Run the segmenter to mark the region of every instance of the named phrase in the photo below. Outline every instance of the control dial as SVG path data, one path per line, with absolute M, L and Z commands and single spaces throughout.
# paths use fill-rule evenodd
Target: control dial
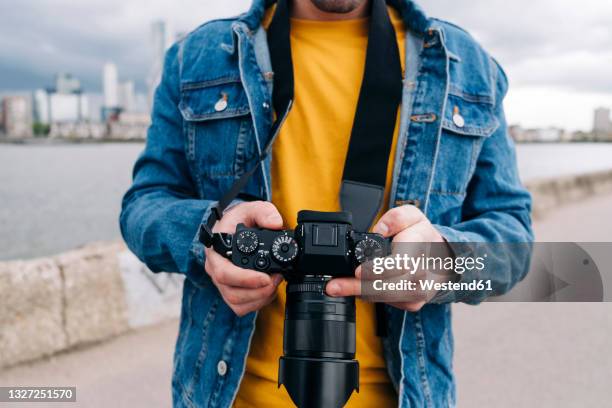
M 366 238 L 358 242 L 355 247 L 355 257 L 358 263 L 360 264 L 375 257 L 382 255 L 382 247 L 381 243 L 375 240 L 370 238 Z
M 252 231 L 245 230 L 247 231 L 241 231 L 238 235 L 236 239 L 236 244 L 237 248 L 240 252 L 248 255 L 253 253 L 257 248 L 259 244 L 259 240 L 256 234 Z
M 274 259 L 278 262 L 282 264 L 287 264 L 295 260 L 298 254 L 299 250 L 298 245 L 295 239 L 290 236 L 286 235 L 282 235 L 276 238 L 275 238 L 272 244 L 272 255 Z

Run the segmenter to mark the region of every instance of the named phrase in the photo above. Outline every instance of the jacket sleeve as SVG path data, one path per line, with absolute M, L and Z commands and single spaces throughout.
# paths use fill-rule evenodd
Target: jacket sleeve
M 203 267 L 203 246 L 198 242 L 197 235 L 200 225 L 210 212 L 212 202 L 198 198 L 196 186 L 190 172 L 185 152 L 182 117 L 178 107 L 180 95 L 180 64 L 178 56 L 180 45 L 176 44 L 167 52 L 161 82 L 156 91 L 152 115 L 152 123 L 148 131 L 146 146 L 136 163 L 133 172 L 133 184 L 123 198 L 120 225 L 123 237 L 130 249 L 154 272 L 162 271 L 183 273 L 197 284 L 207 279 Z
M 485 141 L 477 161 L 475 172 L 468 186 L 467 193 L 462 209 L 462 222 L 452 226 L 435 226 L 456 252 L 462 252 L 470 246 L 452 243 L 484 243 L 475 245 L 477 252 L 489 251 L 486 270 L 477 274 L 467 273 L 461 276 L 460 282 L 470 282 L 476 280 L 491 280 L 492 291 L 450 291 L 440 292 L 434 299 L 434 303 L 462 302 L 474 304 L 481 302 L 488 296 L 505 294 L 525 276 L 528 270 L 533 236 L 531 224 L 531 197 L 527 190 L 523 187 L 519 178 L 514 144 L 508 132 L 503 107 L 503 100 L 508 88 L 507 78 L 499 65 L 495 64 L 497 76 L 495 113 L 500 125 L 497 131 Z

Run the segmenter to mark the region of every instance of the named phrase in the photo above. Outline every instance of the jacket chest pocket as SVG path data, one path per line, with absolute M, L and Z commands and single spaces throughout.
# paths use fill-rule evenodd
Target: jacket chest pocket
M 235 177 L 243 172 L 248 158 L 254 157 L 256 153 L 251 116 L 247 97 L 239 79 L 225 78 L 220 80 L 182 84 L 179 108 L 184 120 L 184 131 L 186 135 L 186 152 L 193 171 L 204 195 L 208 196 L 215 195 L 227 189 Z
M 462 97 L 450 94 L 448 98 L 442 124 L 442 130 L 432 190 L 433 194 L 445 194 L 464 195 L 468 184 L 474 173 L 479 154 L 485 140 L 493 134 L 499 127 L 499 123 L 494 113 L 494 107 L 488 98 L 466 95 Z

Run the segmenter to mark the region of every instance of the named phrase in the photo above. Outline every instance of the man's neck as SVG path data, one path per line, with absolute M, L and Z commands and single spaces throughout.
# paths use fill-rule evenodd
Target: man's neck
M 318 8 L 309 0 L 292 0 L 291 15 L 294 18 L 309 20 L 330 21 L 357 19 L 367 17 L 369 13 L 369 6 L 370 2 L 369 0 L 365 1 L 354 10 L 346 13 L 332 13 L 323 11 Z

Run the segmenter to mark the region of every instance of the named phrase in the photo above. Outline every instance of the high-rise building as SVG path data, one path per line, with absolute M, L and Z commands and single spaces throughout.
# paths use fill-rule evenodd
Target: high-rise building
M 133 81 L 126 81 L 119 84 L 118 93 L 118 97 L 119 107 L 124 111 L 130 112 L 134 111 L 136 103 L 135 89 L 135 85 Z
M 119 94 L 118 73 L 117 68 L 115 64 L 109 62 L 104 65 L 103 72 L 103 82 L 104 104 L 104 108 L 110 109 L 119 108 Z
M 29 99 L 24 96 L 7 96 L 2 101 L 2 127 L 6 135 L 10 137 L 28 137 L 32 136 L 32 113 Z
M 594 116 L 594 123 L 593 132 L 596 134 L 607 134 L 612 132 L 611 112 L 609 108 L 602 108 L 595 109 Z
M 82 93 L 60 93 L 48 88 L 48 90 L 39 90 L 35 91 L 33 96 L 34 112 L 34 117 L 37 122 L 44 124 L 50 124 L 58 122 L 79 122 L 84 120 L 88 117 L 89 111 L 89 105 L 87 96 Z
M 58 93 L 65 94 L 82 93 L 81 85 L 79 80 L 68 73 L 60 73 L 56 75 L 55 90 Z
M 175 40 L 168 22 L 164 21 L 157 21 L 152 24 L 151 29 L 152 51 L 152 58 L 151 67 L 147 81 L 148 91 L 148 98 L 149 108 L 153 107 L 152 106 L 155 91 L 161 79 L 165 55 L 166 52 Z

